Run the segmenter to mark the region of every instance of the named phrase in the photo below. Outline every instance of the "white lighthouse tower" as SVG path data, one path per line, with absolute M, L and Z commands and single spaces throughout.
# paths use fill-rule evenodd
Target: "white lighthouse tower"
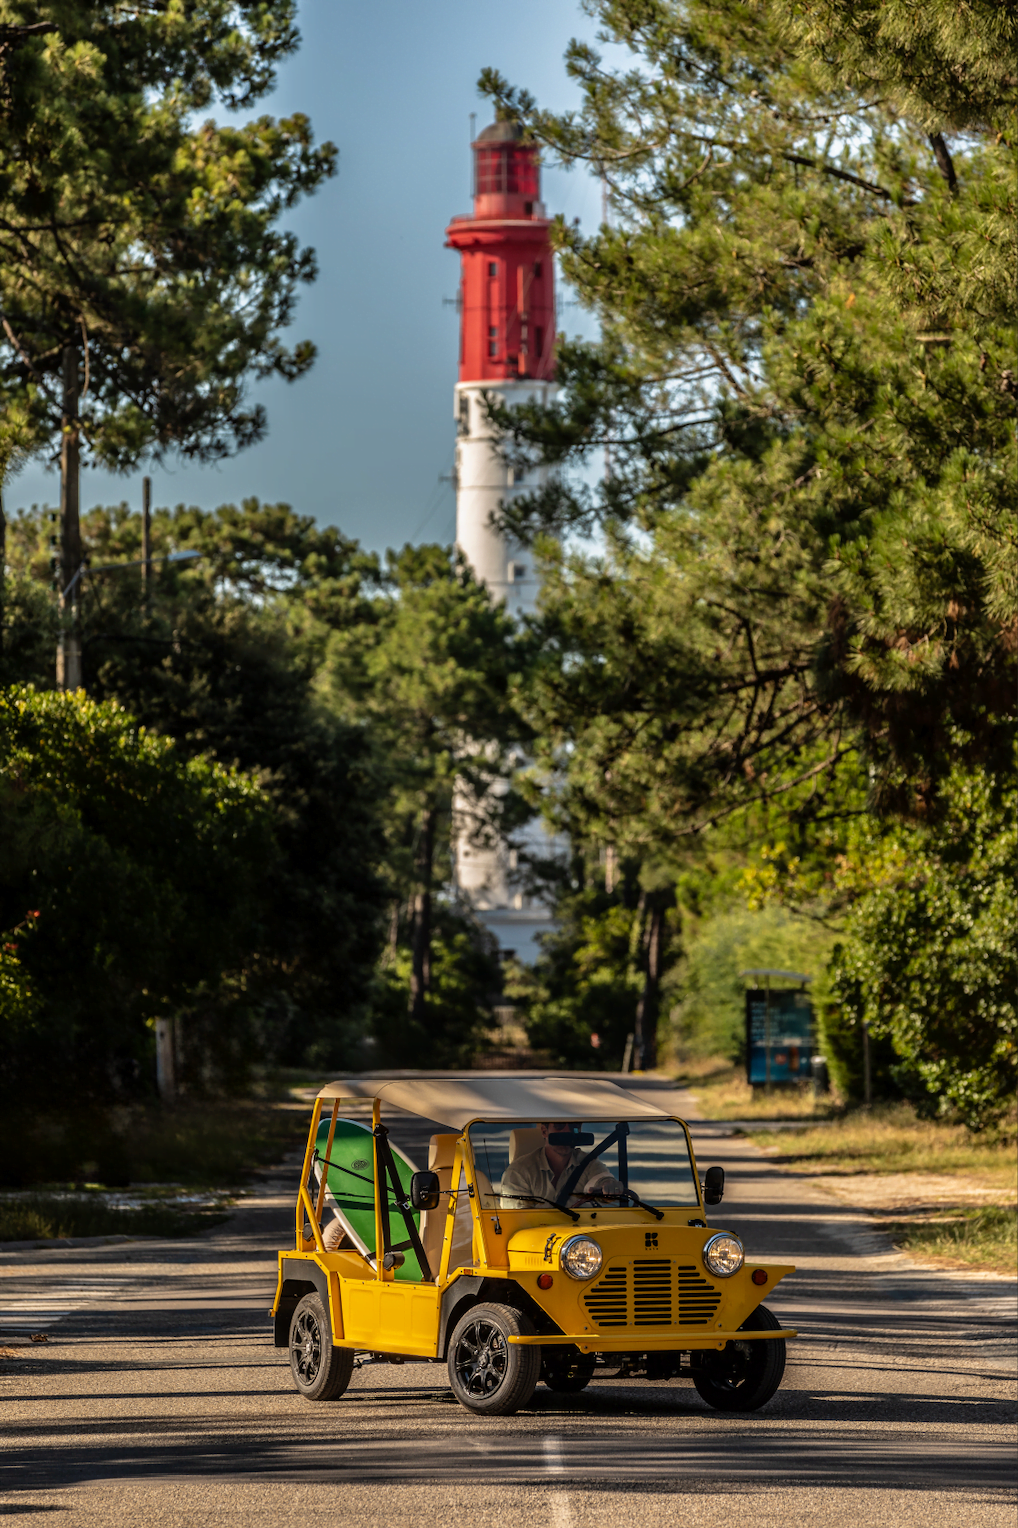
M 492 521 L 501 504 L 539 485 L 539 473 L 528 474 L 525 481 L 502 461 L 495 449 L 483 395 L 492 392 L 508 406 L 531 400 L 548 401 L 554 389 L 555 284 L 549 222 L 540 199 L 540 169 L 536 146 L 524 142 L 519 126 L 496 120 L 474 142 L 474 193 L 472 214 L 454 218 L 447 230 L 447 246 L 461 252 L 461 316 L 459 372 L 454 404 L 457 427 L 457 542 L 477 576 L 514 616 L 534 610 L 538 586 L 531 554 L 507 540 Z M 473 846 L 466 830 L 458 836 L 457 885 L 504 951 L 529 961 L 537 954 L 537 937 L 551 926 L 549 912 L 513 886 L 516 850 L 504 843 L 488 848 Z M 551 842 L 539 827 L 528 835 L 540 853 L 549 854 Z M 457 804 L 461 818 L 469 820 L 470 802 L 462 798 Z

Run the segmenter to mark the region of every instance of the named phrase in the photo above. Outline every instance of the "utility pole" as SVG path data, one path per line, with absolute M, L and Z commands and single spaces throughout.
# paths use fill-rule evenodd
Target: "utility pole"
M 151 546 L 150 542 L 151 520 L 151 478 L 145 475 L 142 486 L 142 579 L 143 601 L 147 605 L 150 591 L 151 565 Z
M 77 577 L 82 561 L 79 507 L 80 470 L 79 393 L 78 359 L 76 347 L 70 343 L 63 350 L 63 379 L 60 512 L 59 593 L 61 624 L 56 659 L 56 681 L 58 689 L 69 691 L 77 690 L 82 684 L 80 618 L 81 579 Z

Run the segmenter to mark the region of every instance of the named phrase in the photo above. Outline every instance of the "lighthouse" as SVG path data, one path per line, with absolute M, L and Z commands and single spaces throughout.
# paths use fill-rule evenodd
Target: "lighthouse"
M 480 582 L 516 617 L 534 610 L 539 586 L 530 552 L 505 537 L 493 520 L 502 505 L 542 484 L 541 468 L 523 474 L 506 465 L 497 453 L 483 395 L 490 392 L 509 408 L 527 401 L 549 402 L 554 389 L 555 287 L 549 222 L 541 198 L 538 150 L 515 123 L 500 119 L 483 130 L 473 144 L 473 211 L 453 218 L 446 231 L 446 246 L 459 251 L 461 260 L 459 365 L 454 397 L 456 429 L 456 541 Z M 548 911 L 513 886 L 517 849 L 504 843 L 482 848 L 470 841 L 471 802 L 460 794 L 457 801 L 456 877 L 459 891 L 498 940 L 502 952 L 530 961 L 536 956 L 538 936 L 551 927 Z M 528 834 L 536 851 L 546 857 L 552 846 L 539 827 Z
M 490 390 L 510 407 L 528 400 L 548 401 L 554 386 L 555 290 L 553 257 L 549 236 L 550 223 L 540 198 L 540 170 L 537 146 L 524 142 L 521 128 L 509 121 L 495 121 L 474 141 L 474 193 L 472 214 L 454 218 L 446 231 L 446 245 L 461 252 L 459 376 L 454 405 L 458 435 L 456 469 L 457 495 L 456 539 L 477 577 L 517 616 L 534 608 L 537 586 L 530 556 L 504 538 L 491 521 L 501 503 L 538 485 L 538 473 L 523 476 L 505 465 L 494 449 L 482 394 Z

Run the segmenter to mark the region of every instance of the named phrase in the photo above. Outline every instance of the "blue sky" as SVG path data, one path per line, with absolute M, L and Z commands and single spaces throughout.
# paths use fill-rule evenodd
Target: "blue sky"
M 313 338 L 320 355 L 310 375 L 295 384 L 267 383 L 254 392 L 267 407 L 270 431 L 262 444 L 211 468 L 169 463 L 152 469 L 154 505 L 195 504 L 208 509 L 252 495 L 266 501 L 285 501 L 377 549 L 411 540 L 452 541 L 455 499 L 448 481 L 453 455 L 452 389 L 456 378 L 457 314 L 442 299 L 455 297 L 458 258 L 443 248 L 443 231 L 451 215 L 470 209 L 469 116 L 476 111 L 482 128 L 492 115 L 474 88 L 481 67 L 491 65 L 559 110 L 578 101 L 561 59 L 570 36 L 592 36 L 593 25 L 573 0 L 518 0 L 510 7 L 487 0 L 370 0 L 304 0 L 300 9 L 301 51 L 282 68 L 276 93 L 258 108 L 280 116 L 299 109 L 309 113 L 318 139 L 331 139 L 340 150 L 339 174 L 290 216 L 287 224 L 317 250 L 321 275 L 302 295 L 289 339 Z M 587 176 L 553 169 L 544 171 L 544 198 L 550 209 L 593 229 L 600 218 L 599 189 Z M 126 478 L 88 470 L 82 481 L 82 507 L 123 501 L 141 507 L 141 469 Z M 7 510 L 59 499 L 57 474 L 32 462 L 4 489 Z M 589 318 L 573 306 L 560 311 L 559 324 L 570 333 L 591 332 Z

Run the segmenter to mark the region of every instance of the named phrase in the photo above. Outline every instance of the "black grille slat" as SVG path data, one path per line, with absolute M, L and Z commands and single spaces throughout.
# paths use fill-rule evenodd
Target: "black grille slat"
M 612 1267 L 588 1292 L 584 1299 L 585 1308 L 596 1324 L 602 1327 L 626 1326 L 628 1322 L 628 1270 L 624 1267 Z
M 634 1325 L 672 1325 L 673 1286 L 673 1272 L 671 1259 L 640 1259 L 634 1261 L 634 1314 Z
M 720 1293 L 717 1288 L 701 1275 L 693 1264 L 678 1267 L 678 1303 L 680 1325 L 705 1325 L 712 1320 L 720 1303 Z

